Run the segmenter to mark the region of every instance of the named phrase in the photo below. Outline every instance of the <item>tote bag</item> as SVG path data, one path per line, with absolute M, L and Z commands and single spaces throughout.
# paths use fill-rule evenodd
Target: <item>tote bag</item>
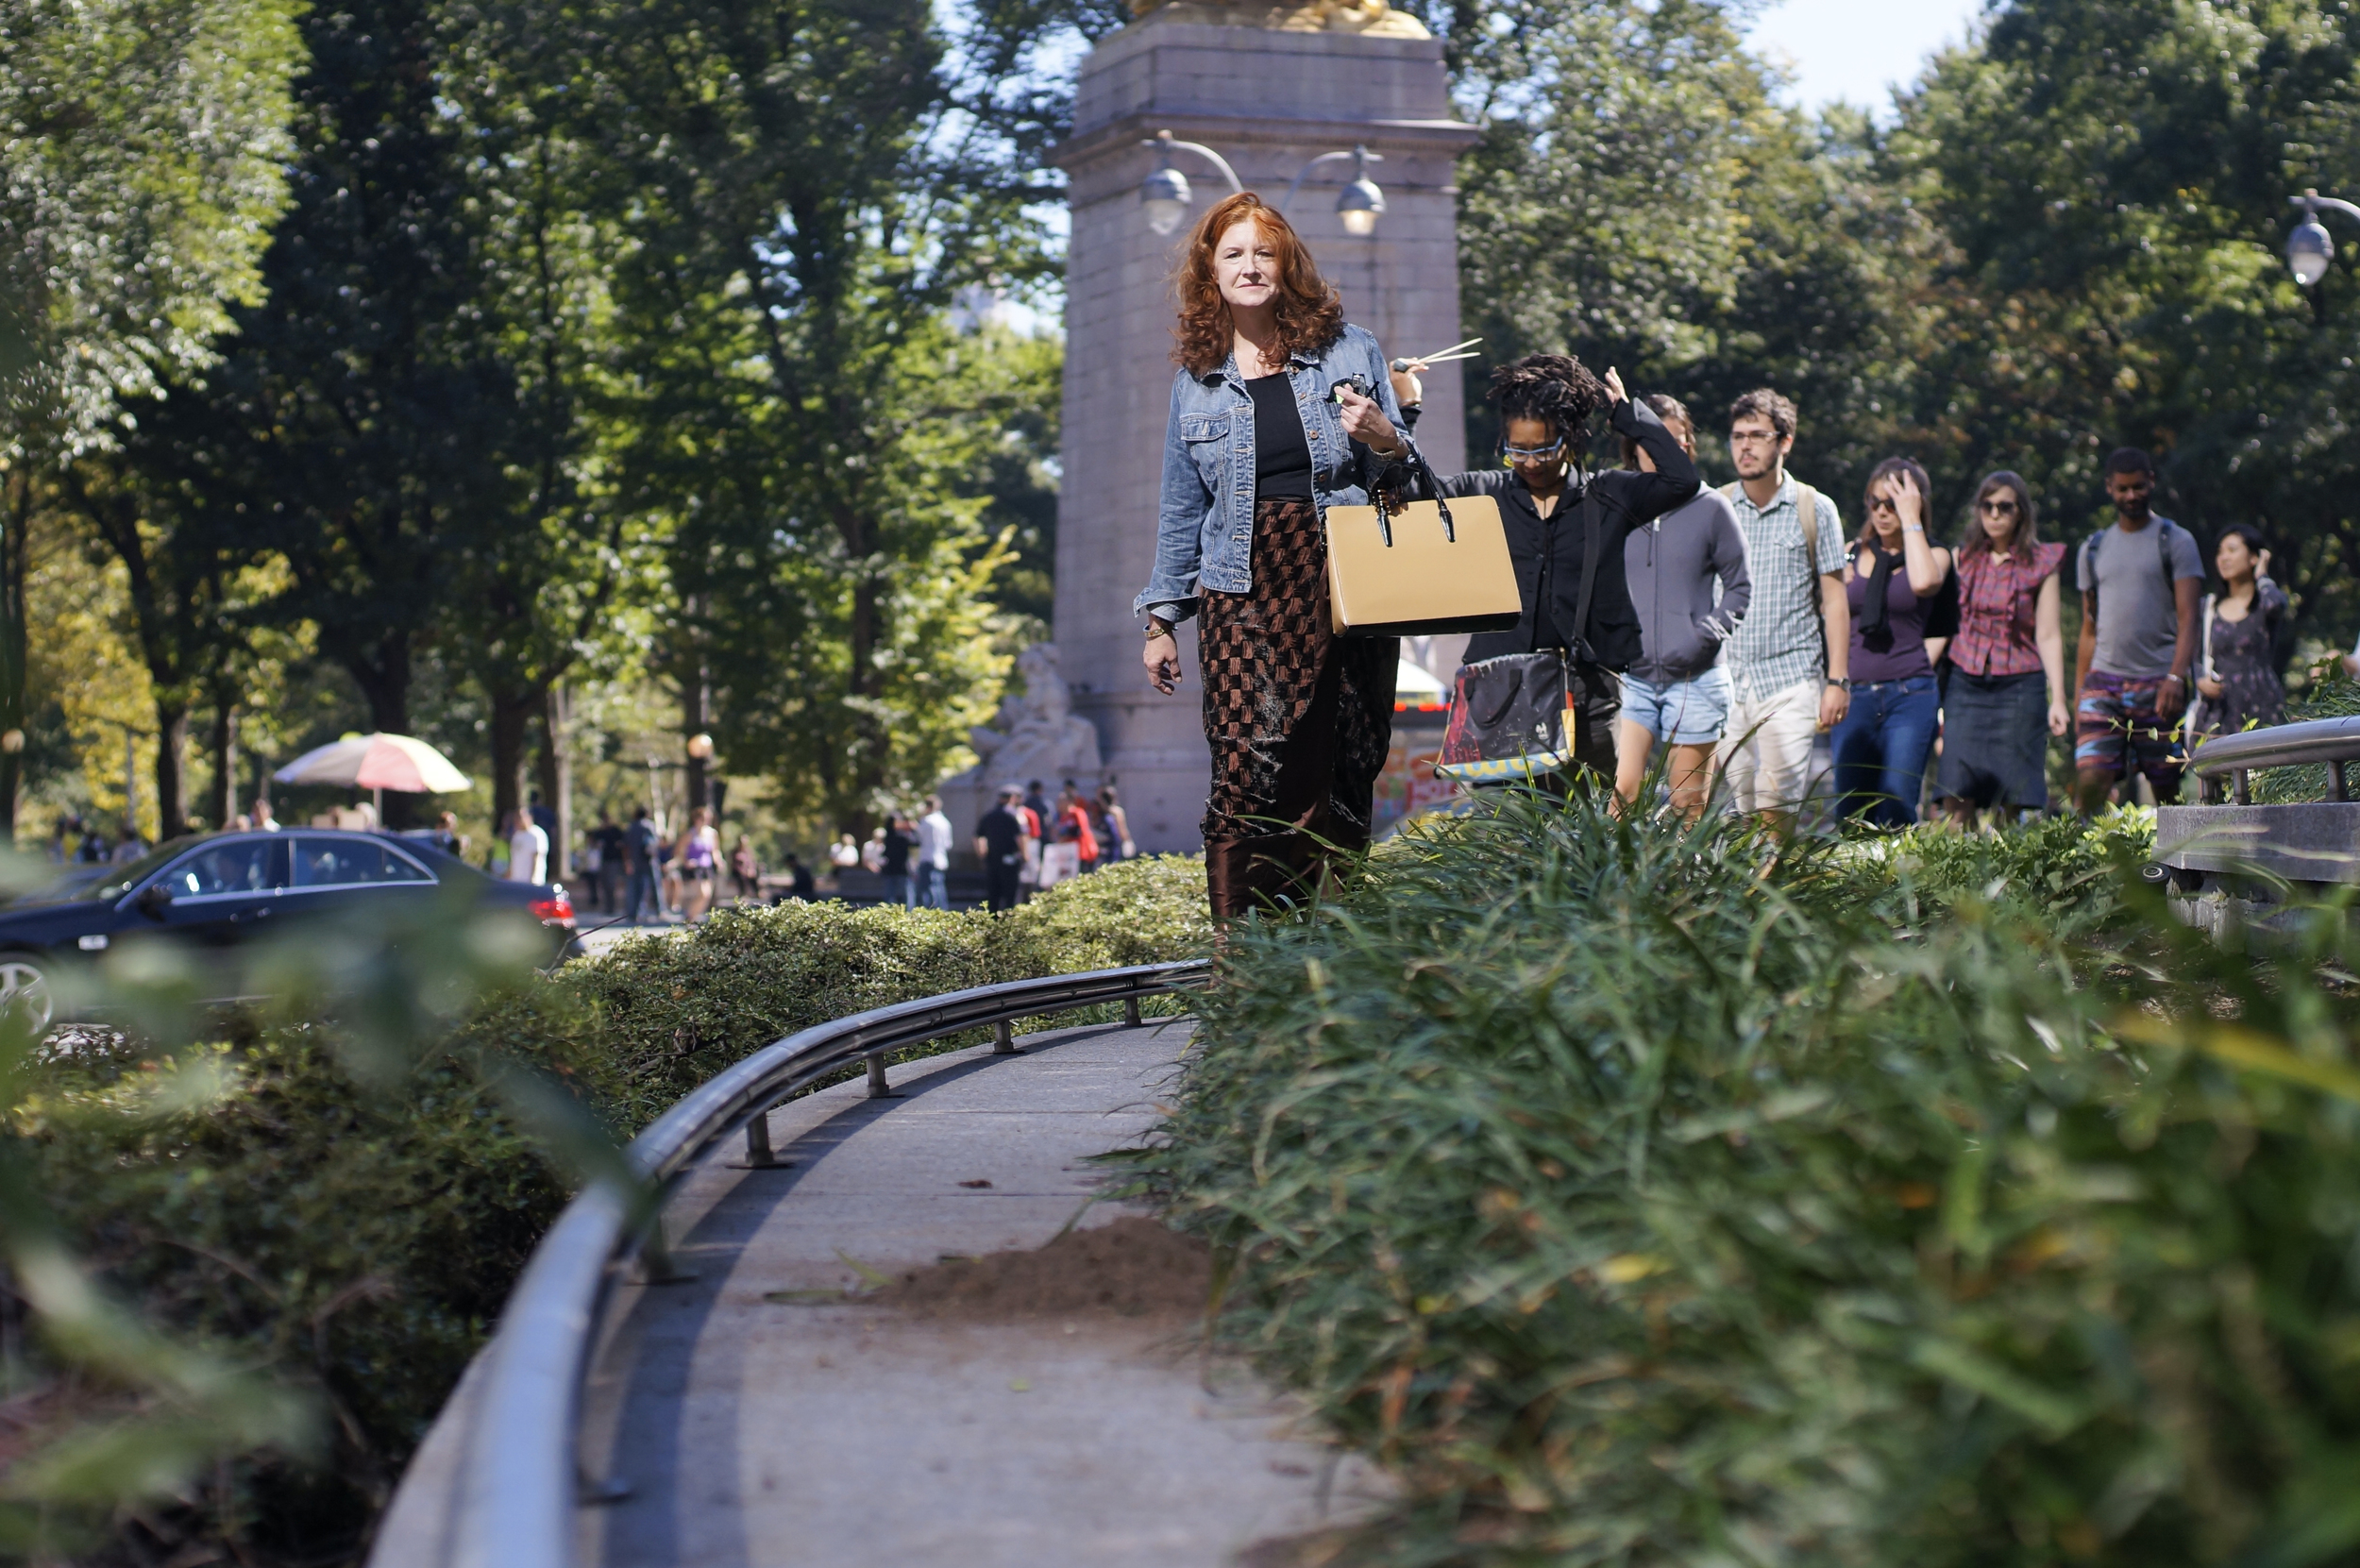
M 1469 784 L 1527 782 L 1563 767 L 1576 752 L 1579 715 L 1574 704 L 1566 657 L 1560 650 L 1538 650 L 1506 655 L 1461 666 L 1457 675 L 1437 776 Z M 1597 499 L 1587 493 L 1583 500 L 1584 553 L 1582 576 L 1577 588 L 1574 636 L 1577 649 L 1587 624 L 1601 531 Z M 1545 572 L 1535 588 L 1537 599 L 1547 594 Z
M 1339 635 L 1398 636 L 1503 630 L 1520 619 L 1520 599 L 1496 500 L 1480 496 L 1443 499 L 1429 467 L 1412 449 L 1410 464 L 1438 498 L 1388 507 L 1381 493 L 1376 505 L 1326 507 L 1327 581 L 1333 631 Z

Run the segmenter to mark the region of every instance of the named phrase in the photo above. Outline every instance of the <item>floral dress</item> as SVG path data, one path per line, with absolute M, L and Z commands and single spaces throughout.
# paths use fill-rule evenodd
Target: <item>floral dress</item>
M 2275 583 L 2265 578 L 2257 585 L 2253 604 L 2242 619 L 2232 621 L 2218 615 L 2217 600 L 2207 599 L 2207 649 L 2211 671 L 2224 687 L 2220 698 L 2204 700 L 2199 725 L 2208 734 L 2234 733 L 2250 727 L 2271 726 L 2284 722 L 2284 694 L 2277 670 L 2274 644 L 2277 622 L 2286 614 L 2287 599 Z

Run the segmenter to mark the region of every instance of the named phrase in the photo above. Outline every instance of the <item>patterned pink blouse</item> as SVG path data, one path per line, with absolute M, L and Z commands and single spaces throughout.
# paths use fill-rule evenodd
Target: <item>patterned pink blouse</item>
M 1960 584 L 1960 631 L 1949 646 L 1947 656 L 1957 667 L 1977 676 L 1991 677 L 2037 673 L 2042 668 L 2035 638 L 2035 610 L 2040 583 L 2058 571 L 2067 548 L 2063 543 L 2036 544 L 2028 562 L 2015 555 L 2001 557 L 1989 551 L 1959 557 L 1956 568 Z

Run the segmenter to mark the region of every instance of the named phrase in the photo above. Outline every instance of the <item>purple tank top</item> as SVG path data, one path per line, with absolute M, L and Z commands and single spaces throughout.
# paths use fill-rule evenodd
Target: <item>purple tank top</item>
M 1855 548 L 1852 557 L 1854 575 L 1846 586 L 1852 625 L 1849 677 L 1855 683 L 1882 683 L 1932 673 L 1925 649 L 1925 624 L 1931 599 L 1922 600 L 1911 590 L 1904 564 L 1896 556 L 1886 585 L 1886 618 L 1880 632 L 1863 633 L 1862 623 L 1870 583 L 1863 567 L 1873 566 L 1876 552 Z

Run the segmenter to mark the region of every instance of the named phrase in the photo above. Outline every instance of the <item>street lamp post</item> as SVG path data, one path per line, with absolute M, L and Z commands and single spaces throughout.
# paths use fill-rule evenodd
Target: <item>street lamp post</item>
M 1242 194 L 1244 187 L 1232 167 L 1217 151 L 1201 143 L 1177 140 L 1168 128 L 1139 145 L 1155 149 L 1159 155 L 1157 167 L 1141 182 L 1140 200 L 1150 229 L 1159 236 L 1172 234 L 1185 221 L 1193 197 L 1187 177 L 1172 163 L 1174 152 L 1188 151 L 1207 160 L 1225 179 L 1233 194 Z M 1356 237 L 1369 236 L 1386 209 L 1384 193 L 1367 175 L 1367 165 L 1383 161 L 1382 156 L 1357 144 L 1353 149 L 1327 152 L 1309 160 L 1297 173 L 1278 209 L 1284 212 L 1312 170 L 1339 160 L 1355 160 L 1354 178 L 1343 187 L 1335 210 L 1347 232 Z
M 2334 252 L 2332 238 L 2318 215 L 2323 211 L 2333 211 L 2360 221 L 2360 206 L 2335 198 L 2320 196 L 2316 190 L 2306 190 L 2301 195 L 2290 198 L 2291 204 L 2305 212 L 2304 220 L 2294 228 L 2287 241 L 2285 254 L 2290 270 L 2298 285 L 2307 288 L 2317 284 L 2327 273 Z

